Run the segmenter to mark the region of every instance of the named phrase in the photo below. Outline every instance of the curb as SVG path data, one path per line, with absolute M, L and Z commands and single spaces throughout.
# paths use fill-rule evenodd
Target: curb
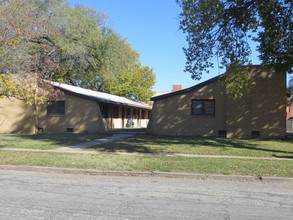
M 30 166 L 22 166 L 4 165 L 0 165 L 0 170 L 4 170 L 27 171 L 38 172 L 51 173 L 74 174 L 88 175 L 111 176 L 136 176 L 153 177 L 176 178 L 183 178 L 205 180 L 217 180 L 240 181 L 256 181 L 261 182 L 292 183 L 293 185 L 293 178 L 264 177 L 251 176 L 235 175 L 226 175 L 204 174 L 182 173 L 153 172 L 142 172 L 120 171 L 102 171 L 90 169 L 65 168 L 50 167 Z

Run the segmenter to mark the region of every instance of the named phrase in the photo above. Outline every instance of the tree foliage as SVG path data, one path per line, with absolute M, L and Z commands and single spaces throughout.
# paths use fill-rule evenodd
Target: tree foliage
M 258 50 L 260 55 L 259 57 L 263 64 L 273 67 L 277 72 L 288 73 L 293 73 L 293 4 L 292 0 L 176 0 L 182 9 L 180 16 L 180 27 L 186 35 L 188 47 L 183 49 L 187 59 L 185 70 L 191 73 L 193 79 L 200 79 L 203 73 L 208 72 L 209 68 L 213 67 L 213 62 L 212 58 L 217 57 L 222 67 L 231 65 L 236 66 L 251 64 L 250 56 L 251 52 L 249 41 L 254 41 L 259 43 Z
M 27 104 L 31 104 L 34 102 L 39 103 L 43 103 L 43 97 L 41 96 L 35 96 L 36 92 L 36 87 L 31 85 L 27 84 L 27 86 L 23 86 L 24 82 L 23 81 L 19 82 L 19 81 L 13 79 L 10 75 L 0 74 L 0 98 L 7 97 L 16 97 L 16 98 L 24 100 Z
M 129 77 L 135 77 L 135 72 L 146 68 L 150 71 L 144 71 L 151 75 L 150 78 L 154 78 L 154 74 L 150 68 L 137 65 L 140 63 L 139 56 L 126 41 L 111 29 L 107 24 L 108 16 L 102 13 L 97 13 L 93 9 L 77 5 L 72 9 L 66 0 L 4 0 L 0 2 L 0 13 L 1 19 L 0 32 L 0 71 L 6 79 L 13 80 L 22 78 L 28 78 L 28 76 L 37 76 L 38 81 L 37 84 L 44 86 L 43 80 L 53 80 L 104 92 L 111 92 L 110 87 L 111 81 L 121 78 L 126 71 Z M 152 81 L 152 85 L 143 88 L 144 94 L 149 94 L 155 81 Z M 17 93 L 12 91 L 3 93 L 2 96 L 12 96 Z M 142 96 L 135 94 L 129 97 L 140 101 Z M 20 88 L 21 84 L 19 84 L 15 81 L 16 88 Z M 117 87 L 125 87 L 125 85 L 117 84 Z M 0 91 L 4 91 L 4 83 L 0 84 L 3 87 Z M 128 89 L 134 91 L 131 85 Z M 43 92 L 42 95 L 49 95 Z M 28 87 L 23 84 L 23 88 Z
M 148 67 L 141 66 L 141 64 L 136 64 L 136 65 L 128 68 L 124 67 L 121 67 L 119 75 L 112 80 L 106 82 L 106 92 L 117 95 L 126 97 L 130 99 L 143 101 L 144 102 L 148 102 L 153 93 L 151 90 L 152 87 L 155 82 L 155 77 L 153 73 L 152 75 L 152 70 Z M 148 90 L 145 89 L 148 88 Z
M 45 93 L 37 93 L 38 91 L 36 85 L 43 82 L 37 80 L 39 79 L 38 74 L 42 72 L 40 68 L 40 63 L 45 60 L 50 61 L 49 56 L 40 56 L 40 51 L 45 55 L 48 51 L 48 41 L 46 41 L 48 34 L 54 35 L 56 32 L 50 24 L 50 12 L 53 6 L 60 3 L 62 1 L 40 1 L 4 0 L 0 2 L 0 15 L 1 19 L 0 32 L 0 97 L 15 97 L 24 100 L 27 104 L 31 104 L 35 103 L 40 104 L 45 101 Z M 48 68 L 53 63 L 47 62 Z

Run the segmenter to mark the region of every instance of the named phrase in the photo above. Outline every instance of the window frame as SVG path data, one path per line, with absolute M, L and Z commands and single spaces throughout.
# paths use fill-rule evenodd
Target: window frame
M 215 116 L 216 110 L 216 104 L 215 99 L 192 99 L 191 102 L 191 115 L 196 116 Z M 193 106 L 195 101 L 201 102 L 202 106 L 201 111 L 202 109 L 201 113 L 198 113 L 194 112 L 194 108 Z M 206 102 L 213 103 L 213 111 L 212 113 L 206 112 L 205 111 L 205 104 Z
M 61 101 L 48 101 L 47 104 L 47 116 L 64 116 L 66 111 L 65 101 L 63 100 L 59 100 Z

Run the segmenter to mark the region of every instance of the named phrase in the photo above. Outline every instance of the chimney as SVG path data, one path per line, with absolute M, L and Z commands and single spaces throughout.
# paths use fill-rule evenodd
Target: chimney
M 174 92 L 179 91 L 183 89 L 183 86 L 181 85 L 173 85 L 172 88 L 172 92 Z

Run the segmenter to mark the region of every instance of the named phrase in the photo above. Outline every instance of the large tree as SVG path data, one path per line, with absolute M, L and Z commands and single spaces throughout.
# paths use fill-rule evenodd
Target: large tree
M 249 41 L 256 41 L 259 45 L 257 49 L 259 53 L 259 57 L 263 64 L 270 66 L 280 72 L 289 73 L 293 72 L 293 0 L 176 0 L 182 9 L 180 16 L 180 27 L 186 35 L 188 47 L 183 49 L 187 59 L 185 70 L 190 72 L 193 79 L 200 79 L 203 73 L 206 73 L 213 65 L 213 58 L 217 57 L 220 66 L 227 66 L 231 65 L 238 66 L 251 64 L 252 60 L 250 59 L 251 49 Z
M 45 69 L 49 69 L 52 67 L 56 67 L 50 60 L 50 47 L 48 47 L 51 43 L 47 36 L 56 34 L 56 31 L 50 22 L 51 14 L 58 4 L 59 8 L 63 8 L 62 0 L 53 0 L 49 1 L 35 0 L 4 0 L 0 2 L 0 15 L 1 19 L 0 30 L 0 97 L 14 97 L 25 100 L 27 104 L 37 103 L 41 103 L 45 101 L 45 96 L 52 93 L 37 92 L 37 84 L 41 81 L 39 75 L 44 72 L 44 68 L 40 68 L 42 63 L 46 65 Z M 49 86 L 46 87 L 50 90 Z
M 69 9 L 68 13 L 63 22 L 65 26 L 62 30 L 62 37 L 57 44 L 62 48 L 63 53 L 67 54 L 68 59 L 65 63 L 61 63 L 65 68 L 64 80 L 71 84 L 98 91 L 107 92 L 112 94 L 124 96 L 131 99 L 139 101 L 147 101 L 153 93 L 151 91 L 154 84 L 155 75 L 149 67 L 140 65 L 139 55 L 121 36 L 105 25 L 106 23 L 106 16 L 102 14 L 98 14 L 93 10 L 78 6 L 74 9 Z M 141 82 L 148 80 L 148 83 L 137 83 L 137 75 L 143 76 Z M 119 80 L 127 75 L 127 82 Z M 67 27 L 69 22 L 70 27 Z M 128 82 L 134 82 L 130 84 Z M 113 86 L 115 83 L 115 89 Z
M 151 89 L 155 82 L 155 76 L 150 68 L 146 66 L 143 66 L 139 63 L 135 65 L 128 68 L 124 66 L 120 67 L 120 72 L 114 79 L 110 80 L 105 83 L 105 91 L 116 95 L 123 96 L 130 99 L 142 101 L 144 102 L 148 102 L 153 93 Z
M 42 86 L 47 86 L 43 83 L 43 79 L 58 81 L 99 91 L 110 92 L 109 86 L 111 81 L 119 78 L 121 74 L 125 74 L 125 70 L 132 71 L 139 71 L 145 67 L 139 66 L 139 56 L 124 39 L 107 26 L 107 16 L 92 9 L 78 5 L 72 9 L 66 0 L 0 0 L 1 31 L 0 36 L 0 98 L 4 96 L 14 96 L 28 101 L 28 103 L 37 102 L 30 97 L 42 96 L 41 100 L 45 100 L 45 96 L 52 93 L 41 92 L 42 90 L 36 90 L 32 91 L 26 88 L 36 88 L 37 83 Z M 19 82 L 21 77 L 25 79 L 38 79 L 36 80 L 31 80 L 32 87 Z M 149 95 L 154 82 L 154 80 L 152 85 L 143 88 L 144 93 Z M 131 98 L 142 101 L 142 96 L 134 94 Z M 155 77 L 150 68 L 147 72 L 150 76 L 150 78 Z M 117 84 L 117 87 L 125 87 L 125 85 Z M 34 94 L 38 96 L 26 96 L 26 94 Z M 136 74 L 129 74 L 131 78 Z M 14 86 L 10 86 L 14 82 Z

